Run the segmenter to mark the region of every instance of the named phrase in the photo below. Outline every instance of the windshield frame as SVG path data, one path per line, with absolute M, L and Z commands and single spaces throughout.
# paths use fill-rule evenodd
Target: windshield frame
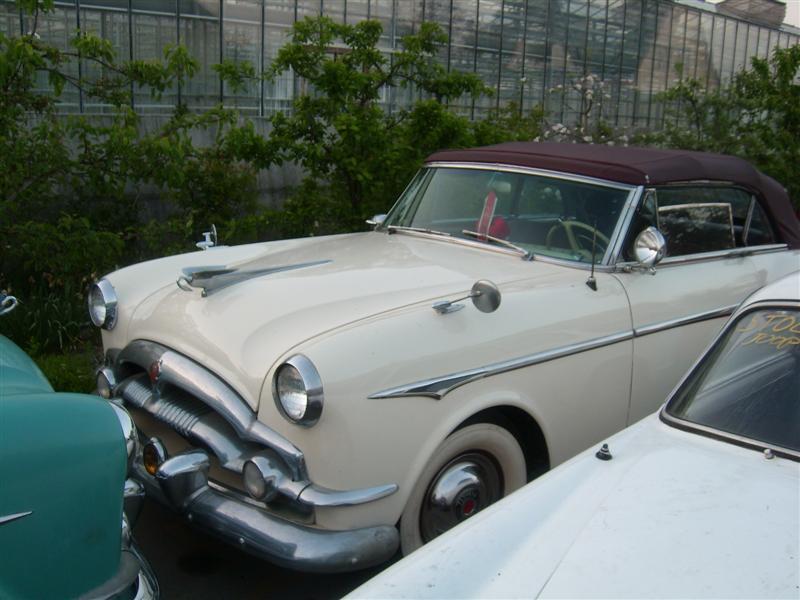
M 789 448 L 778 446 L 753 438 L 733 433 L 677 417 L 669 413 L 669 409 L 680 400 L 682 394 L 688 386 L 692 384 L 697 371 L 716 356 L 718 351 L 727 338 L 731 329 L 739 324 L 749 314 L 767 309 L 776 309 L 800 311 L 800 301 L 772 299 L 747 305 L 735 313 L 718 334 L 712 343 L 682 379 L 672 392 L 667 400 L 659 411 L 659 417 L 665 424 L 687 432 L 693 433 L 742 447 L 761 452 L 769 449 L 774 455 L 800 462 L 800 451 Z
M 643 190 L 642 186 L 633 185 L 564 172 L 498 163 L 436 161 L 423 164 L 420 170 L 416 173 L 387 214 L 386 220 L 375 230 L 387 230 L 397 213 L 401 202 L 414 184 L 421 179 L 428 179 L 432 170 L 441 168 L 485 170 L 536 176 L 581 183 L 619 190 L 627 192 L 627 194 L 605 252 L 594 266 L 598 271 L 611 271 L 615 268 L 611 260 L 616 254 L 624 236 L 633 210 Z M 466 242 L 468 246 L 496 250 L 503 249 L 505 254 L 520 256 L 518 252 L 489 243 L 452 236 L 443 236 L 439 235 L 435 238 L 452 243 Z M 592 270 L 591 262 L 584 262 L 534 253 L 535 260 L 585 270 Z

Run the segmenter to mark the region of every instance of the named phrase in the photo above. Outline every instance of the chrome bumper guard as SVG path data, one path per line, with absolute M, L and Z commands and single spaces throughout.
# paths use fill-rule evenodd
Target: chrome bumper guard
M 307 572 L 329 573 L 353 571 L 380 564 L 393 556 L 399 547 L 399 534 L 394 526 L 380 526 L 344 531 L 322 530 L 288 521 L 267 512 L 244 499 L 210 486 L 208 480 L 209 458 L 204 450 L 194 450 L 174 456 L 162 463 L 154 478 L 147 474 L 140 461 L 134 464 L 134 470 L 145 486 L 149 495 L 182 514 L 192 523 L 247 552 L 284 567 Z

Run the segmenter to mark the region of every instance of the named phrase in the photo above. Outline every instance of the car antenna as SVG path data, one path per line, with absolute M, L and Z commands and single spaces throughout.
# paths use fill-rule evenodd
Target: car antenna
M 596 254 L 596 243 L 597 233 L 596 220 L 593 228 L 592 251 L 592 259 L 591 270 L 590 275 L 586 282 L 587 286 L 594 291 L 597 291 L 598 288 L 596 279 L 594 275 L 595 270 Z

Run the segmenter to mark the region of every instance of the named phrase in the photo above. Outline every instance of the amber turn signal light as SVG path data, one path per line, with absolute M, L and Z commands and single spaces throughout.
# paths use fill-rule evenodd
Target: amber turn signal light
M 142 453 L 143 464 L 148 474 L 154 476 L 167 457 L 166 451 L 161 441 L 157 438 L 151 438 L 144 447 Z

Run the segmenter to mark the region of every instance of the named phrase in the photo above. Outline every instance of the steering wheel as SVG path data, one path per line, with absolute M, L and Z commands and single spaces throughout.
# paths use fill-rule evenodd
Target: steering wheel
M 545 244 L 548 249 L 552 247 L 552 243 L 554 235 L 560 228 L 564 228 L 569 248 L 586 259 L 591 261 L 592 253 L 593 243 L 596 245 L 596 254 L 601 257 L 605 252 L 610 242 L 609 238 L 596 228 L 588 224 L 578 221 L 560 220 L 550 228 L 546 236 Z M 592 242 L 596 235 L 596 243 Z

